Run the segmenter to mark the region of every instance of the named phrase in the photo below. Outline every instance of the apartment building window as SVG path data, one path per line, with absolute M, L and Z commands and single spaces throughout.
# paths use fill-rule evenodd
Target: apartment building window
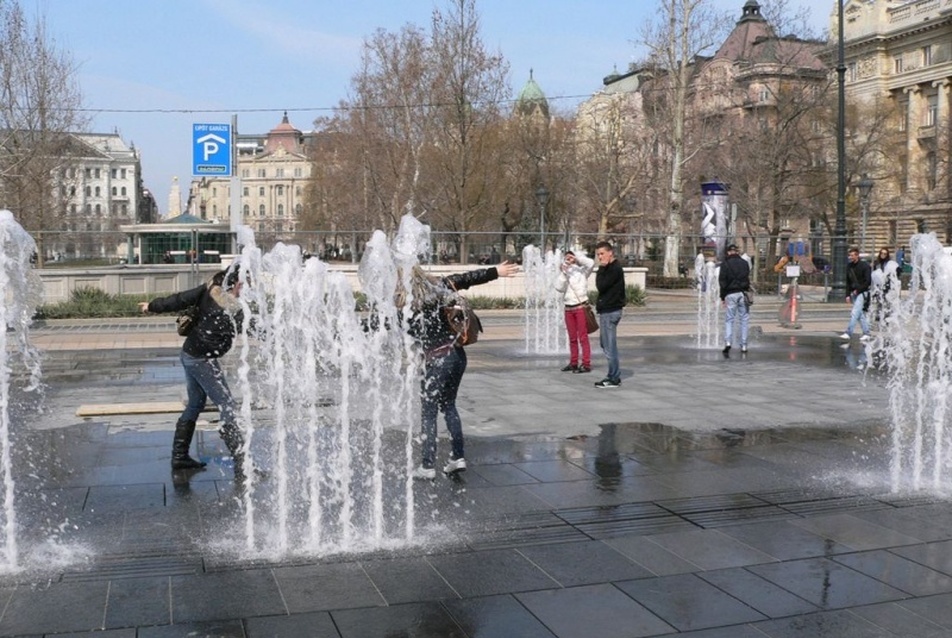
M 95 196 L 97 197 L 101 197 L 101 187 L 97 186 L 95 188 Z
M 117 187 L 113 186 L 111 189 L 111 193 L 114 197 L 115 196 L 118 194 L 117 191 Z
M 250 169 L 242 169 L 241 176 L 243 178 L 249 178 L 250 176 Z
M 212 214 L 213 218 L 217 218 L 218 217 L 218 213 L 217 204 L 213 204 L 212 209 Z
M 86 168 L 85 171 L 85 176 L 87 179 L 91 179 L 92 175 L 92 171 L 90 168 Z
M 101 215 L 101 205 L 96 203 L 94 211 L 96 216 L 97 216 Z
M 124 186 L 122 186 L 120 192 L 122 197 L 123 195 L 123 197 L 127 196 L 127 188 Z
M 261 178 L 265 178 L 266 176 L 266 169 L 262 168 L 259 168 L 257 172 L 257 177 Z
M 301 167 L 295 167 L 294 170 L 294 177 L 299 178 L 303 176 L 303 172 Z
M 903 72 L 903 59 L 901 55 L 893 57 L 894 69 L 894 73 L 899 74 Z
M 277 216 L 279 217 L 283 217 L 284 215 L 284 205 L 282 204 L 278 204 L 277 207 Z
M 302 193 L 302 190 L 300 186 L 297 186 L 295 189 L 295 195 L 296 197 L 300 197 Z
M 244 204 L 243 208 L 242 209 L 243 217 L 247 218 L 248 217 L 250 216 L 250 207 L 248 204 Z
M 114 168 L 112 169 L 111 170 L 111 177 L 114 179 L 116 179 L 118 174 L 118 169 Z
M 247 197 L 248 195 L 249 197 L 249 189 L 246 185 L 244 188 L 243 186 L 243 196 Z
M 932 45 L 927 45 L 922 48 L 922 66 L 930 66 L 932 63 Z
M 92 189 L 90 186 L 86 186 L 85 189 L 85 194 L 87 197 L 91 197 L 92 193 Z
M 217 197 L 217 188 L 212 188 L 212 197 Z
M 128 213 L 128 208 L 127 204 L 122 204 L 121 207 L 121 212 L 123 216 L 127 215 Z
M 95 171 L 95 177 L 96 179 L 100 179 L 101 175 L 101 170 L 98 168 L 96 168 Z
M 259 207 L 259 217 L 265 217 L 266 213 L 266 208 L 264 204 L 260 204 Z
M 935 151 L 931 151 L 926 155 L 927 165 L 927 173 L 926 177 L 927 185 L 927 189 L 931 191 L 936 188 L 937 174 L 938 164 L 937 159 L 937 155 Z
M 92 210 L 92 208 L 91 204 L 86 204 L 84 209 L 86 214 L 88 215 L 91 214 Z
M 258 193 L 259 197 L 264 197 L 265 195 L 265 187 L 261 186 L 259 189 Z
M 284 194 L 284 186 L 282 185 L 278 185 L 274 188 L 276 188 L 276 195 L 279 196 L 283 196 Z
M 284 176 L 284 168 L 276 168 L 275 171 L 275 177 L 279 178 L 283 178 Z
M 938 106 L 938 94 L 932 94 L 927 97 L 927 101 L 928 103 L 925 118 L 924 126 L 929 127 L 935 126 L 937 122 Z
M 302 205 L 299 203 L 295 205 L 295 215 L 299 218 L 302 212 Z
M 857 71 L 857 65 L 854 61 L 848 64 L 848 80 L 852 82 L 856 81 L 858 76 Z
M 767 102 L 769 98 L 769 92 L 767 88 L 761 88 L 759 94 L 759 101 L 762 102 Z

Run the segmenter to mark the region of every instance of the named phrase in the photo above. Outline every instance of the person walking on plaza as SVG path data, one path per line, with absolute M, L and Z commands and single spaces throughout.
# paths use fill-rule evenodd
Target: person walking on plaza
M 891 304 L 898 300 L 899 283 L 898 278 L 899 265 L 891 258 L 889 248 L 882 247 L 879 252 L 871 273 L 871 288 L 873 301 L 875 305 L 875 311 L 874 320 L 880 325 L 887 319 Z M 893 289 L 898 294 L 892 295 Z
M 848 251 L 847 282 L 847 290 L 849 294 L 846 298 L 846 303 L 853 304 L 847 329 L 840 337 L 844 340 L 850 340 L 856 321 L 860 322 L 862 332 L 861 341 L 866 341 L 870 339 L 870 327 L 866 314 L 870 306 L 871 269 L 868 263 L 860 259 L 859 250 L 855 247 L 850 247 Z
M 621 385 L 617 341 L 617 327 L 622 317 L 623 309 L 626 304 L 626 292 L 623 268 L 615 257 L 612 245 L 606 241 L 601 241 L 596 246 L 596 256 L 599 266 L 596 275 L 596 286 L 598 293 L 596 305 L 599 321 L 600 345 L 608 361 L 608 371 L 606 377 L 595 384 L 596 388 L 614 388 Z
M 588 294 L 588 279 L 594 267 L 594 261 L 581 252 L 578 256 L 572 251 L 567 250 L 555 287 L 564 297 L 564 317 L 569 340 L 570 362 L 562 368 L 562 372 L 585 373 L 591 372 L 591 350 L 586 321 L 586 307 L 589 303 Z
M 235 478 L 241 480 L 244 476 L 244 438 L 238 426 L 236 405 L 218 359 L 230 350 L 242 320 L 241 306 L 238 300 L 242 285 L 237 268 L 215 273 L 209 282 L 186 291 L 139 304 L 140 311 L 156 313 L 181 312 L 195 305 L 197 312 L 193 327 L 186 336 L 180 355 L 185 374 L 187 395 L 187 405 L 176 423 L 173 438 L 171 464 L 173 470 L 202 469 L 206 464 L 191 457 L 189 451 L 198 418 L 209 398 L 220 410 L 220 435 L 233 458 Z
M 518 271 L 518 265 L 506 261 L 494 267 L 453 274 L 440 278 L 429 276 L 419 266 L 415 266 L 411 275 L 410 334 L 420 342 L 424 357 L 424 373 L 421 389 L 422 463 L 413 473 L 414 478 L 432 480 L 436 477 L 437 429 L 438 412 L 442 412 L 452 443 L 452 453 L 442 472 L 449 474 L 466 470 L 462 424 L 456 404 L 457 393 L 467 365 L 467 355 L 458 335 L 450 326 L 443 310 L 456 297 L 456 291 L 487 283 L 501 277 L 513 277 Z M 404 299 L 398 299 L 397 306 L 402 308 L 406 301 L 404 292 Z
M 747 261 L 740 255 L 736 244 L 730 244 L 726 249 L 726 257 L 719 270 L 719 280 L 720 296 L 725 308 L 725 345 L 723 349 L 723 354 L 728 355 L 732 346 L 736 317 L 739 321 L 740 327 L 740 348 L 742 353 L 746 353 L 748 348 L 749 318 L 749 308 L 744 292 L 750 290 L 750 267 Z

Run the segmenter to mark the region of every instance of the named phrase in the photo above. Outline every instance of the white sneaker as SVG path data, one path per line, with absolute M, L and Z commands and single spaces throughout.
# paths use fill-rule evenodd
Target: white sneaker
M 847 341 L 851 339 L 851 335 L 848 333 L 845 332 L 840 335 L 840 338 Z
M 872 339 L 871 335 L 865 334 L 860 337 L 860 341 L 863 342 L 867 342 L 871 340 Z
M 450 474 L 461 471 L 465 471 L 467 468 L 466 462 L 464 458 L 457 459 L 450 459 L 449 461 L 443 469 L 444 474 Z
M 419 466 L 412 472 L 412 476 L 414 479 L 429 480 L 434 480 L 436 477 L 436 472 L 435 468 L 426 468 Z

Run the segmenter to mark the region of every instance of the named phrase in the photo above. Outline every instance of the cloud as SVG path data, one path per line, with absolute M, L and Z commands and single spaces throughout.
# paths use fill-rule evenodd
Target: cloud
M 362 38 L 335 35 L 312 29 L 296 26 L 302 22 L 293 17 L 279 14 L 273 6 L 254 1 L 222 0 L 205 0 L 205 4 L 220 17 L 242 32 L 254 37 L 271 49 L 282 51 L 299 61 L 301 57 L 308 62 L 318 61 L 325 63 L 329 60 L 356 60 L 362 43 Z

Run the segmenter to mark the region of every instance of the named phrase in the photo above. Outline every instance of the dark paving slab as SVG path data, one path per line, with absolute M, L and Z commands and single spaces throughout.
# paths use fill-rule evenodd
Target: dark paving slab
M 205 472 L 171 473 L 167 467 L 173 414 L 77 418 L 79 403 L 179 400 L 182 377 L 174 351 L 48 353 L 45 410 L 25 396 L 14 397 L 15 447 L 14 469 L 24 571 L 0 576 L 0 636 L 305 636 L 534 637 L 683 635 L 701 638 L 813 636 L 945 636 L 952 630 L 952 505 L 940 494 L 890 492 L 888 472 L 888 429 L 882 421 L 886 394 L 874 371 L 863 377 L 849 360 L 858 355 L 830 337 L 761 335 L 747 358 L 726 359 L 685 337 L 623 338 L 624 386 L 608 397 L 592 388 L 588 375 L 558 374 L 561 358 L 527 355 L 511 340 L 474 346 L 460 396 L 470 470 L 456 477 L 413 486 L 421 543 L 369 551 L 300 551 L 282 558 L 243 550 L 243 491 L 233 481 L 224 449 L 210 423 L 196 437 L 197 454 L 210 465 Z M 274 480 L 261 482 L 255 493 L 259 529 L 274 524 Z M 276 444 L 267 409 L 257 408 L 262 427 L 255 441 L 256 458 L 268 458 Z M 401 432 L 384 437 L 384 454 L 403 455 Z M 860 398 L 848 415 L 841 410 L 843 393 Z M 743 388 L 743 411 L 737 397 L 718 391 L 719 387 Z M 388 499 L 405 484 L 387 485 Z

